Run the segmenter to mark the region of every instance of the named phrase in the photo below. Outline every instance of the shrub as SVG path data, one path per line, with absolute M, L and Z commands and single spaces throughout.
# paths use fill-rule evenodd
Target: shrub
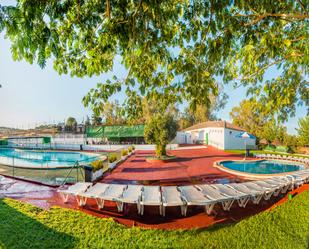
M 123 151 L 122 149 L 121 155 L 124 156 L 128 155 L 128 152 L 125 148 Z
M 274 151 L 276 147 L 272 145 L 267 145 L 264 150 L 267 151 Z
M 131 146 L 133 151 L 134 149 L 135 151 L 135 146 L 134 145 Z
M 130 154 L 133 150 L 132 146 L 131 145 L 128 149 L 128 151 Z
M 147 122 L 145 127 L 144 134 L 146 142 L 150 144 L 155 144 L 156 146 L 156 156 L 159 158 L 166 155 L 166 146 L 171 140 L 175 138 L 177 130 L 178 130 L 178 125 L 172 115 L 155 115 Z
M 287 153 L 291 152 L 291 149 L 287 146 L 277 146 L 275 150 L 277 152 L 282 152 Z
M 93 162 L 92 161 L 91 165 L 93 169 L 94 172 L 103 168 L 104 166 L 104 161 L 102 160 L 97 160 Z
M 116 161 L 117 160 L 117 156 L 114 154 L 110 154 L 108 158 L 109 159 L 109 163 L 112 163 Z

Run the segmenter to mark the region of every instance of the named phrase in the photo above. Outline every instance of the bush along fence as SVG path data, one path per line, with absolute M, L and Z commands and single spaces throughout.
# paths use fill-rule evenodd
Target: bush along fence
M 91 182 L 96 181 L 102 178 L 103 174 L 114 169 L 118 164 L 124 161 L 130 156 L 134 153 L 135 147 L 133 146 L 128 146 L 130 147 L 124 149 L 113 152 L 108 154 L 106 158 L 97 160 L 93 162 L 89 165 L 84 167 L 85 169 L 85 181 L 87 182 Z

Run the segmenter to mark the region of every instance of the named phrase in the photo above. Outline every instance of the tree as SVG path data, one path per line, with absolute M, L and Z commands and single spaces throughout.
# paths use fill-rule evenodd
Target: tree
M 257 102 L 256 100 L 242 100 L 240 105 L 233 108 L 230 114 L 234 124 L 241 127 L 247 131 L 253 134 L 260 139 L 266 139 L 268 143 L 270 143 L 277 139 L 280 143 L 285 144 L 287 140 L 286 139 L 288 135 L 285 127 L 283 127 L 281 123 L 277 121 L 275 115 L 271 115 L 263 110 Z
M 298 146 L 299 146 L 299 142 L 297 136 L 288 134 L 286 134 L 284 138 L 284 142 L 283 143 L 284 145 L 289 147 L 292 151 L 296 151 Z
M 107 125 L 118 125 L 127 123 L 127 120 L 126 120 L 124 108 L 120 106 L 119 102 L 117 100 L 113 102 L 107 102 L 103 104 L 102 105 L 100 109 L 100 116 L 104 119 L 102 119 L 104 124 Z
M 274 120 L 268 121 L 270 122 L 265 123 L 263 127 L 261 127 L 261 131 L 260 134 L 261 138 L 265 138 L 266 139 L 268 143 L 274 142 L 276 139 L 280 142 L 281 142 L 278 138 L 278 126 L 277 126 L 275 121 Z
M 175 138 L 178 127 L 177 123 L 171 115 L 160 115 L 156 114 L 158 115 L 153 116 L 146 124 L 144 133 L 145 139 L 147 143 L 155 144 L 156 146 L 156 156 L 159 158 L 166 155 L 166 146 L 171 140 Z
M 79 77 L 98 75 L 112 71 L 116 56 L 127 70 L 127 75 L 122 79 L 115 75 L 100 83 L 86 95 L 83 101 L 86 106 L 90 106 L 94 109 L 107 101 L 113 95 L 125 89 L 128 99 L 137 95 L 152 96 L 166 105 L 173 102 L 189 101 L 194 109 L 197 105 L 208 105 L 210 101 L 209 96 L 220 94 L 215 80 L 217 76 L 222 77 L 224 83 L 235 83 L 235 87 L 242 85 L 246 87 L 249 95 L 256 97 L 258 105 L 263 106 L 266 112 L 277 112 L 280 121 L 294 115 L 297 104 L 305 103 L 309 107 L 308 74 L 308 52 L 307 46 L 309 37 L 307 30 L 309 14 L 307 2 L 301 1 L 227 1 L 215 0 L 211 1 L 201 0 L 190 1 L 178 0 L 154 1 L 56 1 L 50 0 L 42 1 L 18 0 L 15 6 L 0 6 L 0 32 L 4 31 L 12 44 L 11 48 L 13 59 L 18 60 L 24 59 L 30 63 L 36 62 L 43 68 L 50 57 L 53 61 L 55 70 L 60 74 L 69 74 Z M 275 67 L 279 69 L 278 74 L 264 82 L 264 76 L 268 69 Z M 127 101 L 129 110 L 135 111 L 135 101 Z
M 178 122 L 179 124 L 180 129 L 184 129 L 195 124 L 208 121 L 211 120 L 216 120 L 218 119 L 216 115 L 217 112 L 223 108 L 224 108 L 227 102 L 228 96 L 223 91 L 219 91 L 221 92 L 217 95 L 218 96 L 212 95 L 209 96 L 210 101 L 207 106 L 206 104 L 203 105 L 199 104 L 195 106 L 191 103 L 184 109 L 184 111 L 180 117 Z M 218 84 L 219 88 L 219 89 L 223 89 L 222 85 Z
M 93 126 L 98 126 L 102 124 L 102 118 L 95 113 L 93 113 L 92 116 L 92 121 L 91 119 L 92 125 Z
M 230 117 L 232 118 L 234 124 L 242 128 L 260 138 L 263 138 L 263 128 L 265 125 L 270 119 L 270 118 L 263 114 L 262 110 L 260 109 L 258 104 L 257 101 L 253 100 L 244 100 L 240 102 L 239 106 L 234 107 L 230 113 Z
M 71 117 L 69 117 L 66 122 L 65 126 L 65 130 L 68 131 L 72 132 L 76 131 L 77 126 L 77 122 L 75 118 Z
M 298 133 L 299 143 L 303 146 L 308 146 L 309 144 L 309 116 L 306 116 L 298 121 L 299 128 L 297 129 Z

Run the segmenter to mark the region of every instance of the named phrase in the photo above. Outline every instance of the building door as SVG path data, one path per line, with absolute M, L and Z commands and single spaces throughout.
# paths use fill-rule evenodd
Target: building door
M 206 131 L 205 136 L 205 144 L 209 145 L 208 144 L 208 133 Z

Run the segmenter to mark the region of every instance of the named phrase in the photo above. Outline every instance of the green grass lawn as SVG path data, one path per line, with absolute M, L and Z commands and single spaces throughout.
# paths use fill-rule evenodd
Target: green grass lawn
M 240 248 L 309 248 L 309 190 L 271 211 L 267 211 L 230 225 L 217 225 L 205 230 L 177 230 L 173 231 L 151 230 L 136 228 L 128 228 L 115 222 L 111 219 L 104 219 L 91 216 L 79 211 L 60 208 L 52 208 L 48 211 L 17 201 L 9 199 L 0 199 L 0 248 L 7 248 L 122 248 Z

